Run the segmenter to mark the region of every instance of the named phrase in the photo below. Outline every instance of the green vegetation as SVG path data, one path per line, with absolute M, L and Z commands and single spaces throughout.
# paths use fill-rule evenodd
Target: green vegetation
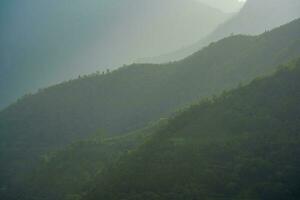
M 299 134 L 300 128 L 300 112 L 298 104 L 300 97 L 300 59 L 286 66 L 281 67 L 275 75 L 263 78 L 258 78 L 248 85 L 229 92 L 225 92 L 219 97 L 204 100 L 176 114 L 167 120 L 162 120 L 143 129 L 121 136 L 111 138 L 101 131 L 88 140 L 74 143 L 63 150 L 46 154 L 42 159 L 36 170 L 27 178 L 25 194 L 21 199 L 91 200 L 98 199 L 115 200 L 124 199 L 128 200 L 135 199 L 151 200 L 164 199 L 202 199 L 217 200 L 221 199 L 244 200 L 275 200 L 288 199 L 295 200 L 299 198 L 300 140 Z
M 166 120 L 160 120 L 159 123 L 153 124 L 140 130 L 121 136 L 112 138 L 105 136 L 100 132 L 90 139 L 74 143 L 65 149 L 47 154 L 43 156 L 37 168 L 34 172 L 27 177 L 25 194 L 23 198 L 34 199 L 52 200 L 67 199 L 78 197 L 81 191 L 87 190 L 90 184 L 99 173 L 101 173 L 102 169 L 113 164 L 123 155 L 134 150 L 148 140 L 150 136 L 164 126 Z
M 102 75 L 96 74 L 70 81 L 42 90 L 36 94 L 26 96 L 0 113 L 0 193 L 16 189 L 24 179 L 24 175 L 30 172 L 36 164 L 40 156 L 52 150 L 59 148 L 78 140 L 87 138 L 100 128 L 112 135 L 119 135 L 139 129 L 143 127 L 150 122 L 169 115 L 176 110 L 196 101 L 201 98 L 221 93 L 225 89 L 231 89 L 242 83 L 247 83 L 257 76 L 275 71 L 277 65 L 299 56 L 300 50 L 300 19 L 267 33 L 258 36 L 233 36 L 212 44 L 204 49 L 181 61 L 162 65 L 138 64 L 123 67 L 115 71 Z
M 99 174 L 100 180 L 96 181 L 97 191 L 90 191 L 88 198 L 100 197 L 105 199 L 140 198 L 172 198 L 174 191 L 179 199 L 193 198 L 188 196 L 181 196 L 177 193 L 205 196 L 214 192 L 233 198 L 255 196 L 261 197 L 254 184 L 250 187 L 244 188 L 246 178 L 240 177 L 244 166 L 266 164 L 269 170 L 275 172 L 269 176 L 277 177 L 277 173 L 286 173 L 276 169 L 280 166 L 272 156 L 277 158 L 279 162 L 283 162 L 284 156 L 295 155 L 297 139 L 290 136 L 297 130 L 298 108 L 290 109 L 298 99 L 294 96 L 297 92 L 292 73 L 284 71 L 272 78 L 256 82 L 245 88 L 226 94 L 212 102 L 208 101 L 185 112 L 172 119 L 162 133 L 158 132 L 152 140 L 130 156 L 123 157 L 117 165 L 112 164 L 125 152 L 132 150 L 144 142 L 144 136 L 137 140 L 133 135 L 120 137 L 126 133 L 133 132 L 162 117 L 167 117 L 176 110 L 197 101 L 201 98 L 219 94 L 242 83 L 246 84 L 256 77 L 274 72 L 277 66 L 299 56 L 300 52 L 300 20 L 296 20 L 288 24 L 258 36 L 233 36 L 212 44 L 200 51 L 181 61 L 162 65 L 138 64 L 123 67 L 112 72 L 81 77 L 40 91 L 36 94 L 26 96 L 0 113 L 0 195 L 8 199 L 13 199 L 9 195 L 17 195 L 16 199 L 24 198 L 24 194 L 18 191 L 34 194 L 39 198 L 52 197 L 50 198 L 78 197 L 75 191 L 84 189 Z M 90 138 L 99 128 L 108 134 L 97 139 L 76 143 L 61 152 L 46 154 L 50 151 L 63 148 L 67 145 L 80 140 Z M 294 173 L 294 160 L 288 158 L 284 164 Z M 279 177 L 277 186 L 288 187 L 294 183 L 287 184 Z M 277 180 L 269 179 L 265 184 L 271 184 L 271 189 L 276 188 L 272 183 Z M 265 149 L 272 149 L 273 155 L 266 155 Z M 232 194 L 227 187 L 226 183 L 232 183 Z M 266 138 L 272 139 L 271 144 L 263 143 Z M 235 171 L 225 175 L 224 169 Z M 296 192 L 284 187 L 283 191 L 289 190 L 292 195 Z M 279 149 L 273 149 L 269 145 L 278 145 Z M 40 164 L 38 159 L 43 156 L 44 163 Z M 277 81 L 281 76 L 283 80 L 281 84 Z M 293 72 L 297 77 L 298 67 Z M 251 149 L 242 149 L 242 144 Z M 148 177 L 143 177 L 146 168 Z M 284 75 L 288 76 L 291 80 L 285 80 Z M 256 139 L 263 142 L 256 145 Z M 254 159 L 260 159 L 261 163 L 257 163 Z M 293 173 L 281 177 L 294 176 Z M 227 158 L 231 161 L 226 165 Z M 224 161 L 224 166 L 218 167 Z M 255 145 L 250 148 L 251 142 Z M 218 178 L 224 179 L 222 183 Z
M 300 198 L 300 132 L 300 59 L 287 67 L 283 67 L 280 71 L 273 76 L 255 80 L 250 85 L 225 93 L 218 98 L 203 101 L 178 114 L 169 120 L 167 126 L 156 132 L 150 140 L 136 151 L 123 156 L 117 164 L 104 170 L 90 186 L 88 193 L 81 199 L 92 200 L 104 199 L 109 200 L 151 200 L 178 199 L 182 200 L 191 199 L 216 200 L 220 199 L 241 200 L 281 200 L 285 199 L 296 200 Z

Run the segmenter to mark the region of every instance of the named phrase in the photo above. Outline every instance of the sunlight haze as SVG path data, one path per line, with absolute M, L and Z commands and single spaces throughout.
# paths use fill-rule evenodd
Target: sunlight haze
M 196 0 L 205 3 L 211 6 L 219 9 L 223 11 L 224 12 L 238 12 L 238 11 L 243 5 L 247 0 Z

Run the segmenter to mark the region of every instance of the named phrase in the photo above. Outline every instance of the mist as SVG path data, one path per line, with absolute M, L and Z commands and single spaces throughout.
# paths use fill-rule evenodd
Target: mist
M 209 200 L 300 200 L 300 159 L 300 0 L 44 0 L 0 0 L 0 200 Z
M 109 69 L 114 69 L 123 65 L 131 63 L 140 58 L 159 55 L 169 52 L 193 43 L 209 34 L 220 24 L 230 17 L 230 14 L 193 0 L 168 0 L 162 1 L 156 0 L 152 1 L 148 0 L 128 0 L 124 1 L 114 0 L 91 0 L 87 1 L 79 0 L 44 0 L 40 1 L 32 0 L 17 1 L 17 0 L 1 1 L 1 18 L 0 25 L 1 29 L 0 38 L 1 43 L 0 76 L 0 108 L 14 101 L 19 97 L 30 92 L 34 92 L 40 88 L 86 74 Z
M 206 4 L 219 9 L 223 11 L 224 12 L 232 13 L 237 12 L 242 8 L 244 4 L 247 0 L 196 0 L 205 3 L 207 3 Z

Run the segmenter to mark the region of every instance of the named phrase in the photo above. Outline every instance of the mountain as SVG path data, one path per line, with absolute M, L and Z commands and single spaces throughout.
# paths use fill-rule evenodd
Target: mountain
M 115 174 L 111 169 L 117 170 L 117 177 L 120 171 L 129 169 L 123 167 L 125 162 L 136 162 L 136 159 L 146 158 L 138 161 L 139 162 L 149 159 L 155 159 L 151 155 L 157 157 L 160 151 L 160 158 L 154 160 L 162 160 L 161 162 L 149 161 L 155 164 L 159 169 L 154 171 L 164 170 L 164 167 L 168 167 L 172 164 L 164 165 L 168 162 L 173 162 L 176 156 L 183 156 L 181 151 L 186 154 L 190 153 L 194 155 L 199 148 L 194 148 L 195 145 L 201 146 L 202 155 L 208 152 L 226 149 L 231 145 L 238 142 L 247 143 L 251 138 L 251 150 L 262 148 L 261 144 L 257 144 L 263 136 L 259 135 L 259 140 L 254 139 L 258 136 L 257 132 L 261 135 L 262 128 L 265 124 L 270 125 L 272 129 L 269 128 L 267 134 L 271 134 L 267 137 L 269 144 L 272 140 L 272 146 L 280 146 L 280 149 L 272 148 L 272 152 L 276 151 L 277 155 L 284 156 L 292 150 L 297 150 L 293 155 L 299 151 L 299 136 L 294 138 L 290 130 L 291 124 L 295 123 L 292 130 L 299 130 L 299 118 L 298 107 L 294 108 L 299 97 L 299 89 L 300 61 L 299 61 L 284 67 L 272 77 L 256 79 L 252 84 L 234 91 L 224 93 L 221 97 L 215 98 L 209 101 L 199 103 L 186 110 L 178 112 L 173 118 L 162 120 L 158 123 L 150 125 L 150 126 L 126 135 L 119 137 L 106 138 L 103 133 L 99 133 L 91 139 L 86 140 L 75 143 L 62 150 L 46 154 L 37 168 L 29 177 L 24 184 L 24 191 L 22 199 L 37 199 L 50 200 L 81 199 L 82 194 L 95 189 L 98 193 L 98 182 L 103 180 L 104 188 L 100 189 L 99 193 L 106 192 L 106 187 L 113 187 L 116 185 L 108 186 L 111 182 L 106 179 L 102 180 L 106 173 L 110 173 L 108 179 Z M 288 114 L 279 119 L 290 117 L 295 121 L 288 120 L 290 124 L 284 124 L 289 127 L 282 126 L 287 120 L 279 125 L 280 129 L 285 128 L 286 133 L 280 132 L 281 135 L 277 134 L 277 139 L 272 133 L 275 129 L 272 121 L 274 113 L 270 114 L 270 109 L 264 105 L 270 102 L 272 102 L 271 108 L 276 107 L 278 113 L 278 107 L 284 107 L 284 112 Z M 243 166 L 244 173 L 252 167 L 256 167 L 252 173 L 257 173 L 266 164 L 266 160 L 262 160 L 258 155 L 251 154 L 246 157 L 243 152 L 242 158 L 252 163 L 250 167 Z M 258 188 L 263 186 L 263 189 L 274 189 L 278 190 L 278 185 L 291 197 L 292 187 L 288 186 L 286 182 L 280 183 L 271 181 L 267 184 L 255 183 Z M 142 192 L 135 194 L 135 198 L 150 199 L 171 199 L 148 189 L 147 195 Z M 191 195 L 196 196 L 197 190 L 192 190 L 187 189 L 178 196 L 179 192 L 172 194 L 178 198 L 190 199 Z M 136 185 L 129 185 L 130 180 L 136 180 L 135 176 L 137 176 L 134 171 L 132 177 L 128 178 L 121 177 L 122 180 L 128 187 L 127 191 L 135 190 Z M 231 187 L 237 184 L 226 180 L 219 183 L 230 186 L 230 190 L 236 189 L 235 193 L 243 193 L 239 187 Z M 295 161 L 298 158 L 291 160 L 291 154 L 285 164 L 289 163 L 289 173 L 297 168 Z M 201 171 L 194 160 L 188 155 L 184 163 Z M 236 165 L 233 169 L 238 169 L 243 164 L 250 164 L 241 160 L 235 159 L 231 164 Z M 269 170 L 278 170 L 275 162 L 269 162 L 267 166 Z M 207 134 L 203 134 L 204 131 L 211 130 L 211 126 L 217 124 L 218 130 L 216 138 L 215 129 Z M 232 191 L 230 194 L 216 195 L 211 199 L 215 198 L 219 199 L 225 196 L 229 199 L 236 199 L 227 195 L 232 195 Z M 232 171 L 218 171 L 219 176 L 225 176 L 230 177 L 229 173 L 233 173 Z M 247 196 L 236 198 L 238 199 L 256 199 L 252 197 L 254 188 Z M 122 197 L 113 197 L 119 199 L 131 199 L 129 193 L 125 192 Z M 206 142 L 225 143 L 208 148 Z M 216 181 L 215 177 L 211 177 L 214 173 L 209 173 L 204 181 L 211 180 Z M 149 167 L 142 165 L 144 176 L 147 176 Z M 189 171 L 184 169 L 179 173 L 183 176 L 189 176 Z M 278 143 L 278 139 L 291 143 L 293 140 L 293 146 L 288 146 L 283 142 Z M 202 156 L 203 162 L 210 162 L 209 155 Z M 141 183 L 133 183 L 138 185 L 145 183 L 149 179 L 140 177 Z M 146 148 L 154 154 L 148 152 L 147 156 L 143 155 L 144 151 L 140 151 Z M 211 187 L 211 191 L 202 195 L 214 194 L 217 192 Z M 240 131 L 244 127 L 251 128 L 251 132 Z M 234 172 L 234 182 L 238 180 L 239 173 Z M 265 196 L 271 194 L 264 194 L 264 199 L 274 198 L 275 194 L 271 196 Z M 221 159 L 221 164 L 228 167 L 225 159 Z M 225 156 L 238 156 L 236 153 L 224 151 L 231 155 Z M 268 95 L 273 94 L 268 97 L 272 100 L 266 99 L 260 95 Z M 104 198 L 97 197 L 97 199 L 113 199 L 112 196 Z M 205 122 L 201 123 L 201 119 L 209 120 L 209 123 Z M 239 144 L 229 151 L 243 146 Z M 258 156 L 253 160 L 249 159 L 249 156 Z M 157 182 L 154 184 L 161 184 L 158 180 L 164 180 L 156 178 Z M 282 177 L 291 182 L 290 177 Z M 183 166 L 177 163 L 173 165 L 181 167 Z M 207 127 L 203 128 L 204 124 L 209 124 L 207 129 Z M 117 190 L 111 193 L 114 194 L 120 192 Z M 226 117 L 218 117 L 225 113 Z M 191 139 L 193 147 L 189 147 Z M 138 155 L 141 158 L 132 158 Z M 266 100 L 265 104 L 259 102 Z M 240 148 L 238 152 L 245 151 Z M 221 135 L 223 130 L 226 135 Z M 164 151 L 170 151 L 167 155 Z M 265 156 L 269 152 L 263 152 Z M 288 196 L 284 196 L 289 199 L 293 199 Z M 295 116 L 290 112 L 292 109 Z M 132 165 L 132 163 L 127 163 L 126 165 Z M 183 129 L 186 133 L 181 133 Z M 162 143 L 158 145 L 152 143 Z M 170 181 L 169 185 L 174 184 Z M 215 167 L 210 170 L 216 170 Z M 228 187 L 222 186 L 224 188 L 228 189 Z M 285 88 L 289 89 L 288 93 Z M 287 132 L 288 136 L 284 137 Z M 201 110 L 198 106 L 202 106 Z M 134 167 L 138 164 L 134 163 Z M 272 156 L 277 159 L 280 158 Z
M 151 139 L 137 150 L 121 158 L 119 162 L 103 171 L 89 187 L 87 195 L 83 195 L 82 200 L 94 200 L 98 199 L 115 200 L 121 199 L 132 200 L 140 199 L 147 200 L 155 200 L 176 199 L 180 200 L 193 199 L 208 199 L 212 200 L 223 199 L 239 200 L 246 199 L 282 200 L 283 199 L 296 200 L 300 198 L 300 175 L 299 171 L 300 165 L 299 155 L 300 151 L 300 109 L 299 105 L 300 97 L 300 60 L 281 69 L 274 76 L 256 79 L 251 84 L 223 94 L 219 97 L 204 101 L 191 107 L 170 119 L 167 126 L 155 133 Z
M 126 63 L 132 63 L 136 58 L 165 53 L 195 42 L 199 37 L 203 37 L 210 33 L 217 25 L 223 22 L 229 15 L 199 2 L 192 0 L 166 0 L 162 1 L 156 0 L 91 0 L 87 1 L 77 0 L 46 0 L 42 1 L 28 0 L 21 1 L 15 0 L 1 0 L 0 25 L 1 29 L 0 38 L 1 45 L 0 50 L 0 109 L 16 100 L 19 96 L 56 83 L 76 77 L 80 74 L 89 74 L 97 70 L 102 71 L 108 69 L 113 69 Z
M 77 142 L 61 150 L 48 153 L 43 156 L 33 173 L 27 175 L 26 181 L 23 184 L 22 200 L 28 199 L 59 200 L 71 199 L 74 198 L 89 187 L 89 185 L 95 178 L 98 174 L 102 173 L 102 170 L 117 162 L 119 158 L 126 154 L 135 150 L 145 142 L 150 139 L 151 135 L 160 129 L 165 126 L 167 120 L 160 120 L 158 123 L 152 124 L 144 128 L 124 135 L 125 136 L 112 137 L 103 135 L 103 133 L 98 133 L 90 139 Z M 5 196 L 8 200 L 16 193 L 10 193 L 11 196 Z
M 171 61 L 179 60 L 195 52 L 204 47 L 210 43 L 229 36 L 233 34 L 241 34 L 254 35 L 259 34 L 272 29 L 275 27 L 282 25 L 300 17 L 300 1 L 296 0 L 247 0 L 247 1 L 241 10 L 235 15 L 224 23 L 218 26 L 218 28 L 211 33 L 207 37 L 192 45 L 167 54 L 163 54 L 162 56 L 154 57 L 150 57 L 143 59 L 139 59 L 138 62 L 163 63 Z
M 275 66 L 288 61 L 299 56 L 300 50 L 299 40 L 300 30 L 300 20 L 298 19 L 284 26 L 258 36 L 246 36 L 240 35 L 229 37 L 211 45 L 181 61 L 162 65 L 144 64 L 137 64 L 126 66 L 114 71 L 103 74 L 94 74 L 47 88 L 33 95 L 27 95 L 1 112 L 0 117 L 0 188 L 10 189 L 22 178 L 20 174 L 31 170 L 41 155 L 55 149 L 60 148 L 75 141 L 89 137 L 100 128 L 110 136 L 123 134 L 143 127 L 149 123 L 168 116 L 176 110 L 197 101 L 201 98 L 220 93 L 224 90 L 233 88 L 242 83 L 247 83 L 257 76 L 271 73 L 276 70 Z

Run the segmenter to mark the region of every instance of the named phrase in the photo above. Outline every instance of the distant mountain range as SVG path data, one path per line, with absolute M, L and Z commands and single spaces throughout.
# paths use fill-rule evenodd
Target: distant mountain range
M 282 25 L 290 21 L 300 17 L 300 0 L 248 0 L 245 4 L 241 11 L 232 17 L 232 18 L 221 25 L 213 32 L 208 36 L 193 45 L 183 48 L 171 53 L 156 57 L 151 57 L 144 59 L 140 59 L 136 62 L 157 63 L 162 63 L 172 61 L 179 60 L 195 52 L 209 44 L 209 43 L 214 42 L 222 38 L 227 37 L 233 34 L 241 34 L 254 35 L 259 34 L 272 29 L 275 27 Z
M 0 192 L 9 191 L 23 178 L 22 174 L 32 170 L 39 157 L 48 151 L 63 147 L 71 142 L 90 137 L 100 129 L 108 135 L 121 135 L 141 128 L 149 123 L 168 116 L 175 111 L 203 98 L 218 94 L 242 84 L 246 84 L 258 76 L 269 74 L 276 71 L 277 66 L 298 57 L 300 53 L 299 37 L 300 33 L 300 18 L 288 24 L 258 36 L 249 36 L 237 35 L 226 38 L 214 43 L 181 61 L 162 65 L 146 64 L 137 64 L 126 66 L 114 71 L 103 74 L 94 74 L 47 88 L 33 95 L 25 96 L 17 102 L 0 112 L 0 188 L 6 188 Z
M 142 0 L 91 0 L 87 1 L 77 0 L 49 0 L 41 1 L 27 0 L 21 1 L 13 0 L 0 2 L 0 25 L 1 29 L 0 38 L 0 97 L 0 109 L 12 102 L 22 95 L 53 84 L 76 77 L 80 74 L 89 74 L 96 71 L 102 71 L 115 68 L 127 63 L 132 63 L 136 58 L 166 53 L 192 43 L 207 35 L 230 16 L 218 10 L 193 0 Z

